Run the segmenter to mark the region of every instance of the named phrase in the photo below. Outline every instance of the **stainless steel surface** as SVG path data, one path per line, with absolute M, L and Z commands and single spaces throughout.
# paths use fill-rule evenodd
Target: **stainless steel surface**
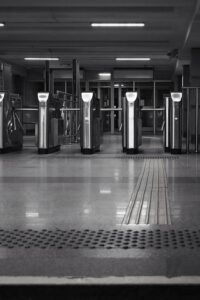
M 127 100 L 127 149 L 133 149 L 137 147 L 137 141 L 136 143 L 137 138 L 136 136 L 135 119 L 135 106 L 133 102 L 130 102 L 130 104 Z
M 39 111 L 39 109 L 37 108 L 16 108 L 16 111 Z
M 126 117 L 127 119 L 126 103 L 126 99 L 124 96 L 122 99 L 122 105 L 123 109 L 122 120 L 123 124 L 122 122 L 122 131 L 123 129 L 122 136 L 122 146 L 124 150 L 126 149 L 127 145 L 126 140 L 127 142 L 127 135 L 126 137 L 127 131 L 127 124 Z
M 92 105 L 93 93 L 82 93 L 81 96 L 82 100 L 81 107 L 82 120 L 81 118 L 82 125 L 81 123 L 82 130 L 81 143 L 81 148 L 84 149 L 92 149 L 92 115 L 91 111 L 92 109 Z
M 126 94 L 126 125 L 127 123 L 126 130 L 126 146 L 127 150 L 133 150 L 137 151 L 138 149 L 138 106 L 138 99 L 129 101 L 129 100 Z
M 85 149 L 91 149 L 92 145 L 91 137 L 92 137 L 91 129 L 92 131 L 91 124 L 92 126 L 91 121 L 91 101 L 89 102 L 84 102 L 83 105 L 83 125 L 82 123 L 83 129 L 83 143 L 82 147 Z
M 49 93 L 43 93 L 47 97 L 45 97 L 40 100 L 40 98 L 42 95 L 43 94 L 38 94 L 39 105 L 39 122 L 38 131 L 39 141 L 38 145 L 39 149 L 47 149 L 48 147 L 48 124 L 48 109 Z
M 170 99 L 171 98 L 167 97 L 165 99 L 165 147 L 168 148 L 170 147 Z
M 180 141 L 180 122 L 179 107 L 179 103 L 173 102 L 172 100 L 172 115 L 171 132 L 171 149 L 179 149 L 181 148 Z
M 102 108 L 99 110 L 104 111 L 122 111 L 122 108 Z

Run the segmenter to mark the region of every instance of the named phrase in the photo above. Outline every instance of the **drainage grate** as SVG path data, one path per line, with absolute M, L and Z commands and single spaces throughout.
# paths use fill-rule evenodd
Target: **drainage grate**
M 181 249 L 179 248 L 195 249 L 200 248 L 200 230 L 182 229 L 184 230 L 168 229 L 150 229 L 132 230 L 134 229 L 122 230 L 115 229 L 111 230 L 89 230 L 91 229 L 79 230 L 74 229 L 68 230 L 63 230 L 59 229 L 53 230 L 43 230 L 39 231 L 33 230 L 28 230 L 24 231 L 15 229 L 17 230 L 0 230 L 0 247 L 3 247 L 13 249 L 20 247 L 26 249 L 32 248 L 47 249 L 54 249 L 52 248 L 61 249 L 80 249 L 84 248 L 89 249 L 151 249 L 149 248 L 158 249 Z

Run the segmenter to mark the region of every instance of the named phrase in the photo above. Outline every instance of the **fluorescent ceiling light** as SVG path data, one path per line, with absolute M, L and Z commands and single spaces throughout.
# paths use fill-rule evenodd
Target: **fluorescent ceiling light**
M 4 27 L 5 25 L 5 23 L 0 22 L 0 27 Z
M 99 76 L 111 76 L 111 73 L 99 73 Z
M 31 57 L 27 57 L 25 58 L 24 59 L 24 60 L 29 61 L 57 61 L 60 59 L 58 58 L 43 58 L 39 57 L 41 58 Z
M 149 61 L 152 59 L 144 57 L 143 58 L 139 57 L 137 57 L 139 58 L 134 57 L 136 58 L 116 58 L 116 61 Z
M 121 87 L 119 86 L 124 87 L 124 84 L 114 84 L 114 87 Z
M 146 25 L 143 23 L 92 23 L 91 26 L 94 27 L 143 27 Z

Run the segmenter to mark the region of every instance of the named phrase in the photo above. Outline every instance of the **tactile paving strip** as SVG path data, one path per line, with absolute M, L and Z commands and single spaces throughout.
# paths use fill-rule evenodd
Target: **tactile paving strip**
M 92 159 L 122 159 L 127 160 L 131 159 L 134 160 L 138 160 L 143 159 L 141 160 L 148 159 L 161 159 L 174 160 L 179 159 L 179 156 L 161 155 L 106 155 L 102 154 L 84 155 L 55 155 L 54 153 L 52 157 L 51 155 L 53 154 L 50 154 L 46 156 L 38 156 L 38 158 L 47 158 L 52 159 L 56 158 L 69 159 L 87 159 L 85 158 Z
M 31 248 L 48 249 L 84 249 L 82 248 L 91 249 L 143 249 L 178 249 L 182 248 L 191 249 L 195 249 L 200 248 L 200 230 L 183 229 L 179 230 L 173 229 L 149 229 L 133 230 L 135 229 L 123 230 L 114 229 L 112 230 L 89 230 L 91 229 L 79 230 L 74 229 L 66 230 L 57 229 L 55 230 L 43 230 L 39 231 L 35 230 L 28 230 L 24 231 L 15 229 L 17 230 L 0 230 L 0 248 L 4 247 L 10 249 L 22 248 L 27 249 Z
M 123 222 L 123 224 L 131 225 L 136 224 L 171 224 L 170 215 L 168 195 L 167 177 L 165 167 L 162 159 L 153 160 L 151 159 L 149 160 L 144 160 L 143 168 L 141 172 L 136 186 L 133 191 Z

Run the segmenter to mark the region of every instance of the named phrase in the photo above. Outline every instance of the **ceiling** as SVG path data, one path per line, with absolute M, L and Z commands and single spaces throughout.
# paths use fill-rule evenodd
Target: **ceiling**
M 105 0 L 98 1 L 94 0 L 0 0 L 0 22 L 5 22 L 6 26 L 0 29 L 0 59 L 20 65 L 30 67 L 33 63 L 25 62 L 23 58 L 29 56 L 54 56 L 60 58 L 60 65 L 70 64 L 73 58 L 77 58 L 82 68 L 109 70 L 113 68 L 133 67 L 152 67 L 158 70 L 173 72 L 176 68 L 189 59 L 191 47 L 200 47 L 200 24 L 199 1 L 195 0 Z M 94 28 L 90 27 L 90 22 L 143 22 L 147 25 L 143 28 Z M 134 57 L 132 56 L 151 57 L 151 62 L 116 62 L 115 57 Z M 179 49 L 179 65 L 176 58 L 177 52 L 173 49 Z

